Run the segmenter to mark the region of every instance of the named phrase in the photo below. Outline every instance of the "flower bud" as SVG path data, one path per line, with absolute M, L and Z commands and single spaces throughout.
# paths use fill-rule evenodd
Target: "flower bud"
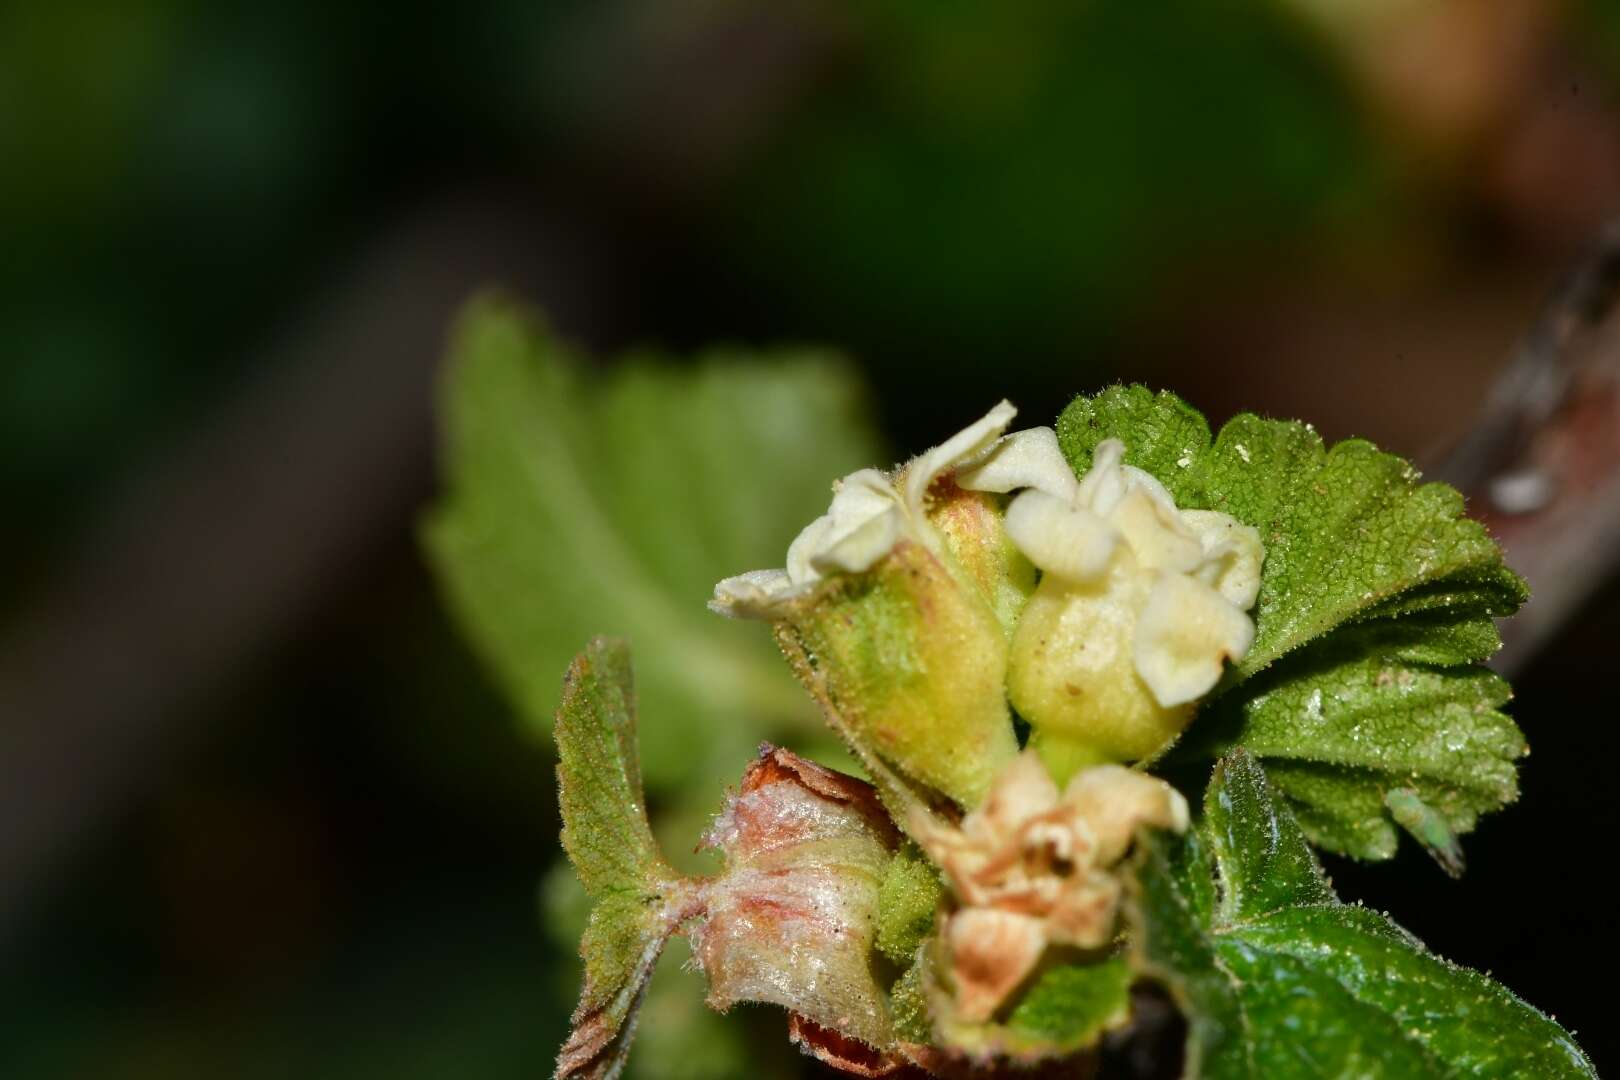
M 818 688 L 849 736 L 911 776 L 970 808 L 981 802 L 995 773 L 1018 752 L 1004 690 L 1008 645 L 1003 627 L 975 591 L 963 587 L 941 558 L 916 541 L 904 540 L 866 573 L 839 577 L 778 611 L 777 631 L 791 652 L 801 654 L 815 669 Z

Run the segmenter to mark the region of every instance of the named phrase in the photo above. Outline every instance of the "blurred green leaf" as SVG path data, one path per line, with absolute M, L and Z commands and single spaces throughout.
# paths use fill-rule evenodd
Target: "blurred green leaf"
M 1188 1073 L 1214 1079 L 1275 1076 L 1438 1077 L 1595 1077 L 1595 1068 L 1559 1025 L 1495 982 L 1436 957 L 1386 916 L 1337 900 L 1293 815 L 1275 794 L 1256 758 L 1239 749 L 1218 763 L 1197 829 L 1182 839 L 1159 833 L 1144 837 L 1132 888 L 1133 957 L 1140 970 L 1164 981 L 1189 1017 Z
M 1510 696 L 1507 684 L 1477 664 L 1500 644 L 1491 618 L 1512 613 L 1525 598 L 1524 583 L 1502 564 L 1500 551 L 1481 525 L 1463 517 L 1462 496 L 1443 484 L 1420 484 L 1412 466 L 1357 439 L 1326 448 L 1310 425 L 1241 415 L 1213 438 L 1201 415 L 1172 394 L 1118 386 L 1093 398 L 1076 398 L 1058 421 L 1059 442 L 1077 471 L 1084 474 L 1097 443 L 1111 436 L 1125 441 L 1127 461 L 1162 479 L 1182 507 L 1221 510 L 1258 529 L 1266 548 L 1253 648 L 1229 671 L 1178 754 L 1212 754 L 1239 743 L 1262 757 L 1315 843 L 1363 858 L 1388 858 L 1396 848 L 1396 823 L 1386 802 L 1390 790 L 1411 788 L 1458 833 L 1472 829 L 1479 814 L 1506 805 L 1518 794 L 1514 761 L 1527 751 L 1516 725 L 1498 709 Z
M 658 720 L 643 733 L 643 760 L 649 787 L 666 790 L 691 778 L 730 780 L 762 737 L 798 745 L 820 726 L 809 703 L 765 637 L 705 610 L 714 583 L 742 567 L 778 565 L 796 531 L 825 508 L 832 479 L 882 457 L 868 426 L 861 388 L 847 366 L 815 352 L 712 352 L 690 366 L 637 357 L 598 375 L 521 310 L 488 298 L 472 305 L 456 328 L 444 393 L 444 496 L 424 525 L 426 545 L 451 608 L 534 732 L 549 732 L 559 676 L 580 644 L 598 632 L 645 643 L 638 677 L 645 708 Z

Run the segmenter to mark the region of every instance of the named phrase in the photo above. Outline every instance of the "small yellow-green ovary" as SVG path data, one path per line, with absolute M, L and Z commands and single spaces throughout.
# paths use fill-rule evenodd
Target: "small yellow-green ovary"
M 1151 576 L 1142 573 L 1128 552 L 1102 578 L 1082 583 L 1048 575 L 1026 606 L 1014 638 L 1007 687 L 1015 708 L 1033 725 L 1032 742 L 1056 777 L 1065 778 L 1086 765 L 1140 759 L 1152 755 L 1176 736 L 1190 717 L 1193 705 L 1161 706 L 1136 672 L 1133 641 L 1138 610 L 1146 603 Z

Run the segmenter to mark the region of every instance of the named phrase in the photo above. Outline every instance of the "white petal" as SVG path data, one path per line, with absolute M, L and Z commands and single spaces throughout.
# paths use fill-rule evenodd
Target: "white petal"
M 1195 576 L 1213 586 L 1228 600 L 1243 611 L 1253 607 L 1258 595 L 1264 550 L 1258 531 L 1223 513 L 1215 511 L 1190 511 L 1182 511 L 1182 518 L 1199 538 L 1204 551 L 1204 561 Z
M 1047 944 L 1043 920 L 1032 916 L 988 908 L 966 908 L 950 917 L 945 934 L 950 954 L 957 1018 L 970 1023 L 985 1023 L 1035 968 Z
M 856 525 L 887 510 L 898 502 L 898 494 L 883 472 L 873 468 L 866 468 L 850 474 L 834 483 L 834 496 L 827 513 L 839 521 Z
M 975 838 L 1004 842 L 1027 820 L 1051 810 L 1058 802 L 1059 790 L 1036 752 L 1025 750 L 998 774 L 984 803 L 964 818 L 961 831 Z
M 1077 502 L 1101 516 L 1109 515 L 1128 490 L 1128 479 L 1121 465 L 1125 447 L 1119 439 L 1109 438 L 1099 443 L 1094 450 L 1091 467 L 1079 482 Z
M 819 573 L 812 565 L 813 557 L 826 547 L 828 535 L 835 525 L 830 513 L 815 519 L 804 527 L 789 546 L 786 557 L 786 574 L 794 584 L 809 584 L 818 579 Z
M 1203 548 L 1198 537 L 1182 520 L 1181 515 L 1166 492 L 1154 481 L 1152 487 L 1132 482 L 1107 519 L 1121 531 L 1141 565 L 1146 568 L 1188 572 L 1198 567 L 1203 560 Z
M 1121 538 L 1118 530 L 1098 516 L 1042 491 L 1031 489 L 1019 494 L 1009 506 L 1005 518 L 1005 531 L 1021 552 L 1043 571 L 1073 581 L 1091 581 L 1105 573 Z
M 1076 499 L 1079 482 L 1062 454 L 1054 430 L 1048 427 L 1038 427 L 1013 433 L 1002 438 L 981 457 L 957 472 L 956 483 L 963 489 L 1003 493 L 1022 488 L 1033 488 L 1070 502 Z
M 811 557 L 811 566 L 821 574 L 841 572 L 860 573 L 869 569 L 892 550 L 905 531 L 902 513 L 898 505 L 891 505 L 888 509 L 862 522 L 842 535 L 827 543 Z
M 848 475 L 834 485 L 835 493 L 827 513 L 811 522 L 790 545 L 787 555 L 787 574 L 794 583 L 800 585 L 816 581 L 828 570 L 863 571 L 889 550 L 898 537 L 889 525 L 868 529 L 872 522 L 887 515 L 898 506 L 898 496 L 882 472 L 868 468 Z M 888 545 L 877 551 L 874 547 L 884 535 L 888 537 Z M 865 561 L 858 569 L 853 565 Z
M 1189 825 L 1189 812 L 1185 799 L 1171 786 L 1159 778 L 1118 765 L 1101 765 L 1082 770 L 1070 780 L 1063 794 L 1063 801 L 1076 807 L 1090 829 L 1096 848 L 1092 856 L 1098 865 L 1110 866 L 1123 855 L 1140 826 L 1149 825 L 1182 833 Z
M 771 618 L 774 607 L 798 592 L 784 570 L 773 569 L 752 571 L 723 580 L 716 584 L 713 597 L 708 604 L 710 610 L 728 617 L 766 619 Z
M 1137 621 L 1134 643 L 1134 667 L 1160 705 L 1167 708 L 1193 701 L 1209 691 L 1219 679 L 1224 661 L 1241 659 L 1253 642 L 1254 626 L 1248 616 L 1211 587 L 1184 574 L 1160 572 Z
M 927 490 L 936 478 L 947 469 L 984 451 L 1004 432 L 1016 413 L 1016 408 L 1004 399 L 976 422 L 911 461 L 905 468 L 905 500 L 915 513 L 921 514 Z

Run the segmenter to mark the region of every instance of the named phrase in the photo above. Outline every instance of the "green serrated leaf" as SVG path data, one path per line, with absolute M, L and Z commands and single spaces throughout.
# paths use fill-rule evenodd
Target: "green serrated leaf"
M 870 432 L 859 384 L 848 368 L 830 356 L 805 351 L 758 354 L 716 352 L 683 366 L 641 357 L 600 376 L 515 306 L 487 298 L 472 304 L 457 324 L 443 392 L 445 494 L 423 524 L 426 547 L 452 610 L 529 725 L 537 734 L 549 733 L 557 679 L 579 642 L 600 631 L 652 644 L 640 671 L 642 698 L 661 720 L 644 738 L 646 778 L 655 791 L 728 778 L 762 736 L 795 745 L 819 729 L 815 713 L 767 642 L 748 627 L 713 617 L 704 609 L 715 582 L 742 567 L 777 561 L 798 528 L 826 507 L 829 480 L 882 456 Z
M 1486 977 L 1438 958 L 1385 916 L 1337 901 L 1296 821 L 1253 756 L 1239 749 L 1218 763 L 1197 829 L 1185 837 L 1145 835 L 1130 883 L 1133 963 L 1140 972 L 1165 982 L 1189 1018 L 1189 1072 L 1216 1080 L 1300 1075 L 1375 1077 L 1596 1077 L 1594 1068 L 1570 1036 L 1550 1019 Z
M 597 637 L 571 665 L 565 678 L 562 700 L 555 723 L 563 846 L 588 894 L 598 900 L 620 894 L 642 895 L 652 891 L 658 882 L 674 875 L 664 866 L 646 816 L 637 757 L 634 694 L 628 648 L 623 641 Z
M 1500 551 L 1480 524 L 1463 518 L 1461 496 L 1443 484 L 1422 484 L 1409 464 L 1356 439 L 1327 448 L 1310 425 L 1239 415 L 1213 438 L 1197 413 L 1174 395 L 1133 387 L 1117 387 L 1071 404 L 1057 423 L 1060 443 L 1074 468 L 1083 473 L 1098 442 L 1112 436 L 1124 440 L 1127 460 L 1162 479 L 1181 507 L 1221 510 L 1260 530 L 1266 550 L 1253 647 L 1218 686 L 1177 755 L 1214 755 L 1240 743 L 1276 767 L 1277 783 L 1295 805 L 1310 838 L 1322 846 L 1367 859 L 1393 855 L 1397 834 L 1386 796 L 1398 787 L 1414 790 L 1456 834 L 1472 828 L 1479 814 L 1499 808 L 1517 797 L 1514 761 L 1526 751 L 1521 733 L 1498 708 L 1510 697 L 1505 683 L 1476 665 L 1500 645 L 1492 618 L 1511 613 L 1525 598 L 1523 582 L 1502 565 Z
M 1399 661 L 1397 651 L 1366 645 L 1359 627 L 1328 638 L 1208 707 L 1201 743 L 1241 744 L 1270 764 L 1313 766 L 1306 774 L 1284 768 L 1277 784 L 1301 809 L 1313 839 L 1327 847 L 1367 859 L 1393 854 L 1394 841 L 1386 793 L 1397 788 L 1414 788 L 1441 813 L 1455 833 L 1471 830 L 1480 814 L 1503 806 L 1517 798 L 1516 760 L 1527 751 L 1523 735 L 1499 708 L 1511 697 L 1506 682 L 1482 667 L 1433 667 Z
M 1442 483 L 1421 484 L 1410 464 L 1361 440 L 1347 440 L 1327 449 L 1311 425 L 1244 414 L 1232 419 L 1212 442 L 1200 417 L 1175 395 L 1134 386 L 1112 388 L 1094 398 L 1077 398 L 1057 421 L 1060 444 L 1077 473 L 1085 473 L 1097 442 L 1112 436 L 1124 440 L 1127 461 L 1161 478 L 1181 507 L 1221 510 L 1258 529 L 1266 546 L 1265 576 L 1255 613 L 1257 641 L 1232 674 L 1237 682 L 1354 618 L 1375 613 L 1378 606 L 1420 589 L 1451 582 L 1449 607 L 1482 602 L 1501 615 L 1515 609 L 1525 598 L 1523 582 L 1501 565 L 1500 551 L 1481 525 L 1462 517 L 1462 496 Z

